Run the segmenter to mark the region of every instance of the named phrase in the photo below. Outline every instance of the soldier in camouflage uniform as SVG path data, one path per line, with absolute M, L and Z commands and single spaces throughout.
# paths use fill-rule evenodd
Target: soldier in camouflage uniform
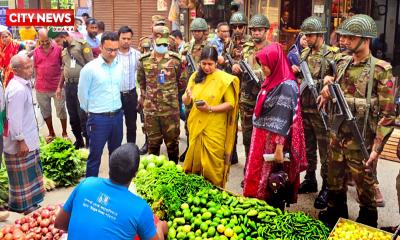
M 235 64 L 240 62 L 239 61 L 243 59 L 243 47 L 246 42 L 251 40 L 249 35 L 246 34 L 246 26 L 248 25 L 246 16 L 241 12 L 236 12 L 232 14 L 229 22 L 232 33 L 232 37 L 224 49 L 223 55 L 224 57 L 227 53 L 230 54 Z M 235 142 L 234 152 L 232 156 L 231 164 L 235 164 L 238 163 L 238 158 L 236 146 Z M 233 73 L 232 68 L 229 64 L 225 64 L 225 72 Z M 238 73 L 234 74 L 240 78 L 240 72 L 236 72 Z
M 153 42 L 156 37 L 157 33 L 156 28 L 160 26 L 165 26 L 165 19 L 163 16 L 159 15 L 153 15 L 152 18 L 152 24 L 153 22 L 152 29 L 152 35 L 148 36 L 141 37 L 139 41 L 139 45 L 138 48 L 139 50 L 142 54 L 147 52 L 153 50 Z M 143 132 L 145 135 L 145 142 L 144 144 L 139 150 L 140 155 L 145 155 L 148 151 L 148 138 L 143 126 Z M 139 111 L 141 117 L 141 121 L 144 122 L 144 117 L 143 110 L 139 105 L 138 109 L 138 113 Z
M 338 128 L 338 132 L 331 131 L 329 136 L 330 146 L 328 168 L 328 210 L 320 212 L 320 219 L 333 226 L 339 217 L 348 218 L 347 200 L 346 193 L 348 188 L 344 185 L 346 169 L 350 170 L 355 180 L 360 204 L 359 214 L 357 221 L 361 223 L 376 227 L 378 216 L 374 189 L 375 180 L 372 167 L 377 161 L 387 140 L 392 132 L 395 119 L 394 88 L 394 81 L 391 65 L 385 61 L 376 59 L 372 55 L 369 47 L 371 40 L 377 36 L 377 28 L 373 19 L 366 15 L 360 14 L 354 16 L 342 26 L 342 33 L 347 49 L 352 52 L 352 56 L 344 56 L 337 63 L 337 69 L 334 77 L 326 77 L 323 84 L 329 84 L 334 81 L 339 84 L 350 108 L 357 120 L 357 124 L 363 136 L 370 155 L 368 160 L 364 159 L 359 145 L 353 136 L 351 125 L 345 120 Z M 321 106 L 325 105 L 330 99 L 329 87 L 325 85 L 321 93 Z M 332 108 L 330 118 L 332 125 L 336 122 L 334 108 Z
M 243 143 L 245 148 L 246 160 L 245 171 L 246 168 L 250 145 L 253 126 L 252 120 L 253 112 L 258 94 L 260 90 L 261 83 L 264 81 L 265 77 L 263 74 L 260 66 L 255 59 L 256 53 L 270 43 L 266 40 L 267 31 L 270 27 L 269 20 L 264 15 L 258 14 L 252 17 L 249 23 L 248 27 L 251 33 L 251 40 L 246 42 L 243 47 L 243 59 L 247 61 L 259 79 L 259 83 L 247 81 L 245 76 L 240 76 L 241 82 L 240 97 L 239 104 L 243 139 Z M 239 64 L 234 64 L 232 67 L 232 71 L 235 75 L 241 72 Z
M 178 91 L 185 91 L 186 85 L 181 72 L 181 58 L 174 52 L 168 51 L 169 31 L 167 27 L 164 27 L 164 35 L 154 40 L 154 50 L 141 56 L 139 65 L 138 76 L 138 80 L 140 84 L 141 94 L 139 102 L 143 107 L 145 122 L 145 127 L 148 138 L 150 154 L 159 155 L 162 142 L 164 141 L 166 145 L 169 159 L 177 163 L 179 155 L 179 136 L 180 132 L 179 121 L 179 114 Z
M 206 21 L 202 18 L 195 18 L 192 22 L 190 26 L 190 30 L 193 38 L 191 41 L 186 43 L 184 49 L 182 53 L 182 58 L 184 63 L 187 64 L 186 57 L 189 53 L 197 66 L 199 65 L 201 53 L 204 47 L 208 45 L 208 41 L 206 39 L 206 33 L 208 30 L 208 26 Z M 192 106 L 188 105 L 185 110 L 186 119 L 188 119 L 189 114 Z M 187 147 L 183 154 L 180 157 L 180 161 L 184 161 L 188 147 L 189 147 L 189 142 L 187 142 Z M 187 123 L 185 120 L 185 130 L 187 138 L 189 140 L 188 134 Z M 189 79 L 191 73 L 188 72 L 188 68 L 186 66 L 186 74 Z
M 226 49 L 225 47 L 225 52 L 229 53 L 235 62 L 238 62 L 243 59 L 243 52 L 244 44 L 249 41 L 251 40 L 249 35 L 245 34 L 246 33 L 247 19 L 243 12 L 237 12 L 233 14 L 232 13 L 229 24 L 230 24 L 230 28 L 232 31 L 232 35 L 231 39 L 228 43 Z
M 314 203 L 314 207 L 318 209 L 322 209 L 326 208 L 327 200 L 327 161 L 328 139 L 328 134 L 317 108 L 316 100 L 309 89 L 306 86 L 301 94 L 301 102 L 304 132 L 306 143 L 306 154 L 308 166 L 305 178 L 299 189 L 299 194 L 314 192 L 318 191 L 316 176 L 317 160 L 317 145 L 321 164 L 321 176 L 323 180 L 323 184 L 320 192 Z M 322 88 L 323 84 L 323 79 L 327 74 L 332 75 L 332 69 L 329 61 L 335 60 L 335 55 L 339 52 L 338 48 L 331 47 L 325 44 L 323 36 L 327 31 L 318 17 L 313 16 L 304 20 L 301 26 L 301 31 L 306 37 L 308 48 L 303 49 L 301 56 L 302 60 L 307 62 L 310 72 L 319 92 Z

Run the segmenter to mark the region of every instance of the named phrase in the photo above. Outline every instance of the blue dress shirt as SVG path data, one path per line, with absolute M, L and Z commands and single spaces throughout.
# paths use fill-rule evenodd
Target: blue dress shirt
M 80 77 L 78 87 L 78 96 L 81 108 L 86 112 L 97 113 L 111 112 L 120 109 L 122 105 L 121 104 L 120 91 L 123 78 L 123 72 L 122 65 L 118 63 L 117 58 L 114 59 L 111 65 L 107 64 L 101 55 L 99 57 L 86 64 L 82 69 L 80 73 Z

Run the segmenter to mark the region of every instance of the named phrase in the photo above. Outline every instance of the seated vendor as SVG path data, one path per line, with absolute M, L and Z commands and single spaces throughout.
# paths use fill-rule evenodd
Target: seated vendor
M 122 145 L 111 154 L 109 162 L 109 179 L 90 177 L 82 181 L 74 190 L 58 214 L 55 223 L 55 227 L 68 232 L 68 239 L 83 239 L 88 240 L 92 239 L 96 240 L 105 239 L 134 239 L 137 235 L 142 240 L 148 239 L 153 240 L 163 239 L 169 229 L 165 221 L 160 221 L 155 225 L 152 211 L 146 201 L 129 191 L 128 188 L 138 169 L 139 163 L 139 154 L 137 146 L 131 143 Z

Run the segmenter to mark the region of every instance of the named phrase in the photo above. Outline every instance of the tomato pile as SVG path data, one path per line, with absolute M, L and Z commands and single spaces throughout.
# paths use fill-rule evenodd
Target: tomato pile
M 38 210 L 22 218 L 15 221 L 15 224 L 6 226 L 1 230 L 0 235 L 1 240 L 18 240 L 22 239 L 26 240 L 53 239 L 55 240 L 60 239 L 64 232 L 54 227 L 54 222 L 58 211 L 61 206 L 50 205 L 46 207 Z

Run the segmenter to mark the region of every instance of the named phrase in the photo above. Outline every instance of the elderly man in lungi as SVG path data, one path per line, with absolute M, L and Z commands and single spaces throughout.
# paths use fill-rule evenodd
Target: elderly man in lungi
M 9 179 L 9 210 L 27 214 L 40 207 L 38 204 L 43 201 L 45 190 L 43 184 L 43 176 L 41 166 L 39 151 L 39 135 L 37 123 L 34 111 L 32 92 L 32 86 L 30 81 L 33 71 L 32 61 L 28 57 L 20 55 L 16 55 L 11 58 L 10 63 L 15 76 L 10 80 L 5 92 L 6 110 L 6 125 L 4 135 L 4 146 L 5 162 Z

